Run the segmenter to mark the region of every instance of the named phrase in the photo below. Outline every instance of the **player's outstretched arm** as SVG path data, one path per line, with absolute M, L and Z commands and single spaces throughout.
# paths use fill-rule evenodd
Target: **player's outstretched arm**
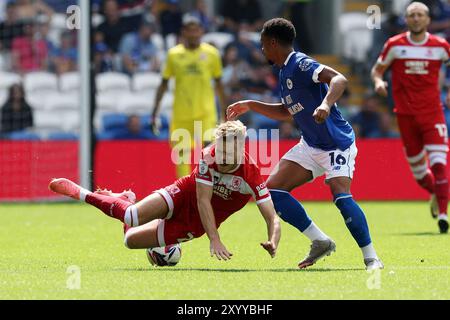
M 230 259 L 232 255 L 221 242 L 219 234 L 216 225 L 213 209 L 211 204 L 211 200 L 213 192 L 213 186 L 207 185 L 206 184 L 197 182 L 196 185 L 197 200 L 198 208 L 202 224 L 207 235 L 210 241 L 210 248 L 211 258 L 214 254 L 219 260 L 226 260 Z
M 260 211 L 266 222 L 268 231 L 268 241 L 260 244 L 271 256 L 273 258 L 275 257 L 277 248 L 280 240 L 281 235 L 281 231 L 280 222 L 279 218 L 275 211 L 274 206 L 272 201 L 266 201 L 259 204 L 258 207 Z
M 384 73 L 385 73 L 388 67 L 378 62 L 373 66 L 373 67 L 371 71 L 371 77 L 374 85 L 374 89 L 377 94 L 381 96 L 386 97 L 388 96 L 388 92 L 387 87 L 388 87 L 388 83 L 383 80 Z
M 280 121 L 286 121 L 292 118 L 289 112 L 284 108 L 283 104 L 279 103 L 275 104 L 265 103 L 259 101 L 249 100 L 243 100 L 245 101 L 240 101 L 228 106 L 227 111 L 227 120 L 235 120 L 241 115 L 251 110 L 257 112 L 266 116 L 272 119 Z
M 324 99 L 321 105 L 314 111 L 313 116 L 316 122 L 320 124 L 324 123 L 326 119 L 330 114 L 331 107 L 340 99 L 348 84 L 348 81 L 345 76 L 333 69 L 327 66 L 326 65 L 320 73 L 318 78 L 321 83 L 325 83 L 329 85 L 329 89 L 327 94 Z

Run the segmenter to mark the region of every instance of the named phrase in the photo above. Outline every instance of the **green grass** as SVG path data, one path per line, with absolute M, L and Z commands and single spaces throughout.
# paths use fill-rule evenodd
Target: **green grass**
M 284 299 L 450 299 L 450 235 L 438 235 L 436 222 L 429 217 L 427 204 L 423 202 L 387 203 L 361 203 L 367 214 L 375 246 L 386 267 L 380 274 L 368 274 L 364 269 L 361 254 L 347 230 L 337 209 L 330 203 L 306 203 L 305 206 L 316 223 L 337 242 L 337 252 L 309 269 L 301 271 L 296 268 L 297 263 L 310 248 L 307 239 L 286 223 L 282 223 L 282 237 L 277 257 L 273 260 L 258 244 L 266 238 L 265 223 L 252 203 L 225 222 L 220 229 L 223 242 L 234 255 L 231 261 L 219 261 L 209 257 L 209 243 L 206 236 L 184 244 L 182 259 L 175 268 L 155 268 L 150 266 L 143 250 L 130 251 L 123 246 L 121 224 L 85 204 L 0 205 L 2 220 L 0 224 L 0 299 Z M 81 289 L 72 290 L 66 287 L 71 275 L 67 271 L 70 266 L 80 267 Z

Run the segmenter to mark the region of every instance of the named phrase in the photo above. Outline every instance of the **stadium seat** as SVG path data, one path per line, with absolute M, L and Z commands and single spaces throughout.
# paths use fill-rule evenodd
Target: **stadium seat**
M 363 29 L 356 29 L 350 30 L 345 34 L 345 38 L 343 42 L 343 50 L 342 54 L 344 58 L 351 59 L 349 60 L 359 63 L 364 63 L 367 59 L 367 55 L 368 51 L 372 46 L 373 41 L 372 32 L 370 29 L 365 28 Z
M 132 86 L 133 90 L 138 92 L 145 91 L 153 91 L 157 89 L 162 81 L 161 76 L 159 73 L 149 72 L 145 72 L 147 73 L 135 73 L 132 79 Z
M 59 87 L 62 92 L 75 92 L 79 90 L 80 86 L 80 74 L 77 72 L 69 72 L 61 75 L 59 79 Z
M 46 72 L 37 72 L 32 72 L 24 75 L 24 86 L 26 94 L 30 94 L 37 93 L 41 94 L 44 92 L 53 91 L 57 91 L 58 87 L 58 80 L 56 75 L 52 73 Z
M 173 33 L 166 35 L 166 40 L 167 48 L 169 49 L 176 46 L 177 44 L 177 38 L 176 34 L 171 34 Z
M 80 110 L 80 106 L 79 95 L 75 94 L 71 94 L 63 93 L 55 92 L 57 93 L 52 93 L 45 96 L 45 108 L 48 110 L 59 110 L 63 109 L 70 110 Z
M 46 108 L 46 99 L 47 95 L 58 93 L 56 92 L 49 92 L 40 94 L 39 92 L 34 92 L 36 93 L 27 93 L 25 97 L 26 102 L 35 110 L 45 110 Z
M 59 110 L 58 113 L 60 116 L 62 120 L 63 124 L 62 126 L 64 131 L 69 132 L 79 131 L 80 127 L 80 110 L 67 109 L 65 110 Z
M 234 36 L 231 34 L 223 32 L 211 32 L 206 34 L 202 37 L 202 41 L 213 44 L 213 45 L 217 47 L 219 51 L 223 52 L 226 46 L 234 40 Z
M 111 113 L 107 114 L 104 114 L 102 120 L 102 125 L 103 131 L 109 131 L 120 128 L 125 128 L 127 124 L 128 118 L 129 117 L 125 114 L 121 113 Z
M 358 12 L 347 12 L 349 13 L 344 13 L 339 16 L 339 29 L 342 35 L 345 35 L 345 33 L 351 30 L 358 29 L 366 28 L 367 30 L 367 23 L 368 17 L 366 13 Z
M 102 73 L 96 76 L 96 83 L 98 92 L 113 92 L 117 95 L 125 92 L 129 92 L 131 87 L 131 82 L 130 78 L 126 75 L 121 73 L 115 72 L 105 72 L 107 73 Z
M 97 109 L 99 111 L 114 112 L 118 111 L 117 95 L 113 93 L 109 92 L 100 92 L 96 95 L 96 99 Z
M 158 49 L 160 51 L 164 51 L 164 40 L 161 34 L 159 33 L 154 33 L 151 37 L 152 42 L 153 42 Z
M 34 114 L 33 116 L 34 120 L 34 124 L 37 130 L 41 132 L 47 132 L 64 130 L 63 121 L 61 116 L 62 115 L 54 111 L 42 110 L 34 110 Z
M 355 62 L 364 62 L 367 58 L 367 52 L 372 45 L 373 38 L 372 34 L 372 30 L 368 29 L 367 22 L 368 17 L 366 13 L 358 12 L 349 12 L 342 14 L 339 18 L 339 25 L 341 41 L 341 52 L 343 57 Z
M 118 100 L 118 108 L 119 112 L 130 114 L 137 113 L 143 113 L 151 111 L 153 109 L 154 95 L 150 94 L 142 94 L 131 93 L 125 94 L 120 96 Z
M 8 72 L 0 72 L 0 90 L 8 90 L 11 85 L 16 84 L 20 84 L 21 82 L 21 77 L 19 74 Z
M 26 131 L 17 131 L 7 134 L 7 139 L 14 140 L 19 140 L 36 141 L 40 140 L 40 136 L 37 133 L 25 130 Z
M 79 137 L 76 133 L 70 132 L 59 131 L 57 132 L 52 132 L 49 134 L 47 138 L 50 140 L 65 141 L 69 141 L 78 140 L 79 138 Z

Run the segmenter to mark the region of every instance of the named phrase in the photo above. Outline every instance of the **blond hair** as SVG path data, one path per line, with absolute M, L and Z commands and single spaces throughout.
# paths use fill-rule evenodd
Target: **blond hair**
M 421 2 L 413 2 L 407 7 L 405 15 L 408 16 L 410 11 L 415 8 L 418 8 L 424 10 L 427 15 L 430 16 L 430 10 L 428 6 Z
M 236 137 L 238 140 L 245 139 L 246 133 L 246 127 L 241 121 L 237 120 L 238 121 L 228 121 L 219 125 L 216 129 L 215 134 L 215 139 L 217 140 L 225 138 L 234 137 Z

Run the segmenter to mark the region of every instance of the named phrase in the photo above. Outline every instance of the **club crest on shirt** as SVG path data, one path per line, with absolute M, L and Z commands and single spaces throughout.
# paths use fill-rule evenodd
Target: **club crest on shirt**
M 312 68 L 313 64 L 313 60 L 309 59 L 304 59 L 299 63 L 299 67 L 301 71 L 307 71 Z
M 232 179 L 231 184 L 231 186 L 230 186 L 233 191 L 239 191 L 240 187 L 242 183 L 242 182 L 241 178 L 240 178 L 236 176 L 235 175 Z
M 286 81 L 287 88 L 290 90 L 293 88 L 293 84 L 292 80 L 288 78 Z

